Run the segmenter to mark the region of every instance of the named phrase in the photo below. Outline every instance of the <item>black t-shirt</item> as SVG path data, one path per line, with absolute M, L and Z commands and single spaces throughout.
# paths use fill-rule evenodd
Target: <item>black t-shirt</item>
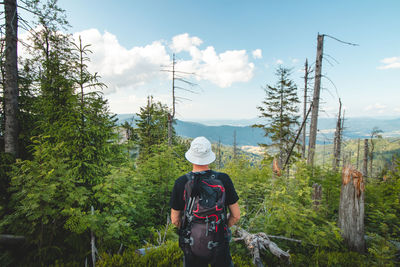
M 170 207 L 175 210 L 184 210 L 185 204 L 183 197 L 185 184 L 187 183 L 188 179 L 186 175 L 183 175 L 176 180 L 173 189 L 170 200 Z M 217 179 L 219 179 L 223 184 L 226 191 L 225 207 L 231 205 L 237 202 L 239 198 L 236 192 L 232 181 L 228 175 L 224 173 L 218 173 Z M 200 172 L 206 177 L 211 175 L 211 170 Z

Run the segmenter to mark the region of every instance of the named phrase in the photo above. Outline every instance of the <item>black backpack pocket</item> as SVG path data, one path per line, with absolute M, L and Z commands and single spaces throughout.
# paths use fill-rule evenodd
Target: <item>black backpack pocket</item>
M 192 229 L 190 237 L 190 242 L 192 253 L 197 256 L 206 259 L 211 259 L 213 255 L 214 248 L 219 244 L 215 242 L 216 238 L 216 233 L 209 230 L 208 225 L 204 223 L 192 223 Z

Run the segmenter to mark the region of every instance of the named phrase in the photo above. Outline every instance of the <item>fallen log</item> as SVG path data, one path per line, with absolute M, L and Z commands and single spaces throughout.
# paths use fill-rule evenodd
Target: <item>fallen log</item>
M 0 237 L 0 244 L 16 244 L 24 241 L 25 239 L 25 237 L 23 236 L 19 236 L 11 235 L 1 234 Z
M 261 233 L 252 234 L 243 229 L 239 227 L 235 227 L 237 228 L 233 229 L 233 234 L 238 237 L 232 240 L 237 241 L 243 240 L 247 248 L 250 252 L 253 258 L 253 263 L 258 267 L 263 267 L 262 261 L 260 256 L 260 252 L 268 248 L 271 253 L 276 256 L 283 260 L 290 261 L 290 253 L 286 252 L 281 249 L 273 242 L 269 238 L 267 234 L 260 232 Z M 288 240 L 300 243 L 302 241 L 299 240 L 274 236 L 274 237 Z

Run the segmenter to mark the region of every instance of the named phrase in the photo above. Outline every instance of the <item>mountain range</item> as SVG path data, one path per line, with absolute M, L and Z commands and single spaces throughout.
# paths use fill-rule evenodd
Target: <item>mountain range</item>
M 234 133 L 236 130 L 236 142 L 238 146 L 256 146 L 261 143 L 269 143 L 269 139 L 265 137 L 262 129 L 250 127 L 253 124 L 264 122 L 258 118 L 253 119 L 231 120 L 203 120 L 201 122 L 193 122 L 177 120 L 174 126 L 177 134 L 182 137 L 193 138 L 199 136 L 204 136 L 214 143 L 220 142 L 225 145 L 233 145 L 234 139 Z M 400 118 L 347 118 L 344 123 L 344 139 L 368 138 L 373 128 L 376 127 L 382 130 L 382 137 L 400 137 Z M 336 124 L 336 119 L 332 118 L 320 118 L 318 122 L 318 131 L 317 142 L 321 144 L 325 143 L 327 144 L 332 143 Z M 117 114 L 118 124 L 121 124 L 127 121 L 135 128 L 135 120 L 136 116 L 132 114 Z M 306 128 L 308 132 L 309 124 Z

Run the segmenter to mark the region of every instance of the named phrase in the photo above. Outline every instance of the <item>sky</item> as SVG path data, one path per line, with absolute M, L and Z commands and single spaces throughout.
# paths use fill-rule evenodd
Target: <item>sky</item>
M 274 85 L 277 79 L 274 73 L 279 66 L 292 68 L 291 78 L 297 83 L 299 99 L 303 98 L 304 63 L 306 59 L 313 65 L 315 60 L 318 33 L 330 35 L 347 42 L 355 43 L 360 46 L 350 46 L 325 37 L 324 47 L 321 116 L 335 118 L 339 107 L 338 100 L 340 96 L 345 109 L 345 117 L 400 117 L 400 1 L 395 0 L 321 1 L 217 0 L 141 0 L 116 0 L 112 1 L 98 0 L 59 0 L 59 6 L 65 10 L 71 26 L 69 30 L 76 38 L 80 36 L 85 44 L 91 44 L 92 53 L 89 68 L 92 72 L 98 72 L 107 87 L 104 92 L 113 113 L 137 113 L 140 107 L 146 105 L 147 96 L 152 94 L 155 100 L 171 106 L 171 74 L 162 70 L 171 69 L 172 55 L 176 54 L 176 70 L 195 75 L 182 74 L 184 79 L 197 85 L 191 86 L 178 81 L 177 85 L 194 93 L 178 89 L 177 94 L 181 101 L 177 106 L 177 119 L 197 121 L 212 119 L 241 119 L 254 118 L 259 115 L 257 108 L 265 97 L 265 85 Z

